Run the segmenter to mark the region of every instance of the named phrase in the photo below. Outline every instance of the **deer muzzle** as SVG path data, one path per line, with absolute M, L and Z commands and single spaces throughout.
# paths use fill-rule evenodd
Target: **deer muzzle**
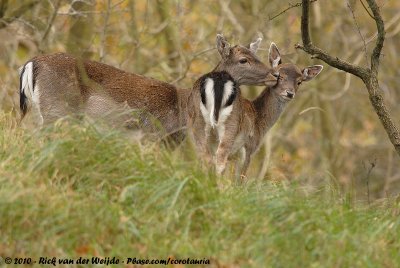
M 269 87 L 271 87 L 276 85 L 278 81 L 279 75 L 278 73 L 274 74 L 276 73 L 268 73 L 265 79 L 265 85 Z

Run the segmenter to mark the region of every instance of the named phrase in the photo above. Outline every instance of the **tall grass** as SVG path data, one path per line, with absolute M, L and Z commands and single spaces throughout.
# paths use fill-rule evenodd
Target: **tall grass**
M 344 195 L 328 188 L 306 191 L 301 186 L 284 183 L 276 184 L 264 181 L 252 181 L 242 186 L 227 183 L 223 190 L 217 187 L 217 178 L 202 171 L 194 158 L 183 147 L 171 152 L 153 143 L 128 141 L 116 131 L 102 131 L 86 121 L 61 120 L 53 126 L 39 130 L 19 129 L 10 116 L 2 114 L 0 120 L 0 256 L 37 258 L 41 256 L 71 257 L 108 256 L 146 258 L 209 258 L 213 267 L 398 267 L 400 263 L 400 209 L 399 200 L 384 200 L 368 205 L 352 200 L 351 194 Z

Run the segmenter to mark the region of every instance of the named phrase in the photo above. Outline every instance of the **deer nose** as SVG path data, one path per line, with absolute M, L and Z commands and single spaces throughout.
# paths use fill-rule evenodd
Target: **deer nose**
M 293 99 L 295 94 L 294 92 L 288 91 L 286 93 L 288 98 Z

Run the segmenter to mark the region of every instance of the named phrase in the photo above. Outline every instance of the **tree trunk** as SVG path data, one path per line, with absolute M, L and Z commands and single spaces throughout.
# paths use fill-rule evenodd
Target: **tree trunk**
M 398 128 L 393 121 L 391 116 L 386 106 L 379 85 L 378 78 L 379 65 L 381 53 L 385 38 L 385 29 L 383 20 L 380 13 L 380 9 L 375 0 L 366 0 L 375 20 L 378 33 L 376 42 L 371 56 L 370 69 L 359 66 L 345 61 L 337 57 L 332 56 L 312 43 L 311 40 L 309 28 L 309 14 L 310 0 L 302 0 L 302 7 L 301 28 L 303 47 L 297 43 L 295 47 L 303 50 L 312 56 L 325 62 L 333 67 L 352 74 L 360 78 L 365 84 L 369 94 L 370 101 L 384 128 L 394 148 L 400 157 L 400 133 Z
M 370 101 L 378 116 L 390 140 L 399 156 L 400 156 L 400 133 L 398 127 L 394 123 L 390 114 L 384 102 L 384 99 L 381 93 L 381 89 L 380 89 L 378 80 L 375 75 L 371 75 L 370 79 L 368 81 L 364 81 L 365 84 L 369 93 L 369 97 Z

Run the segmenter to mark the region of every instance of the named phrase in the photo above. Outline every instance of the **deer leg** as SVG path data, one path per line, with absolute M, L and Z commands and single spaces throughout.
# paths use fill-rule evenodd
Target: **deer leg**
M 243 181 L 246 177 L 246 173 L 250 163 L 250 154 L 246 149 L 245 152 L 245 158 L 242 166 L 241 173 L 241 178 Z
M 224 171 L 226 167 L 227 162 L 230 151 L 230 147 L 232 147 L 226 142 L 221 142 L 218 147 L 216 154 L 216 170 L 218 175 L 221 175 Z
M 203 156 L 203 158 L 207 164 L 211 164 L 212 162 L 212 157 L 210 151 L 210 137 L 211 127 L 208 125 L 206 125 L 204 130 L 205 136 L 203 141 L 204 141 L 201 148 L 202 150 L 201 152 Z
M 220 140 L 216 154 L 216 170 L 218 175 L 221 175 L 224 171 L 225 170 L 229 155 L 230 155 L 234 141 L 234 135 L 228 135 L 226 132 L 221 138 L 220 136 Z M 234 134 L 233 130 L 230 134 Z
M 208 164 L 211 163 L 211 154 L 209 148 L 209 144 L 210 131 L 211 131 L 210 127 L 200 120 L 196 120 L 190 128 L 190 135 L 193 142 L 203 161 Z
M 238 159 L 236 159 L 235 167 L 235 171 L 234 175 L 235 177 L 236 183 L 240 183 L 241 175 L 242 168 L 246 154 L 246 151 L 244 147 L 242 147 L 239 151 L 239 155 Z

